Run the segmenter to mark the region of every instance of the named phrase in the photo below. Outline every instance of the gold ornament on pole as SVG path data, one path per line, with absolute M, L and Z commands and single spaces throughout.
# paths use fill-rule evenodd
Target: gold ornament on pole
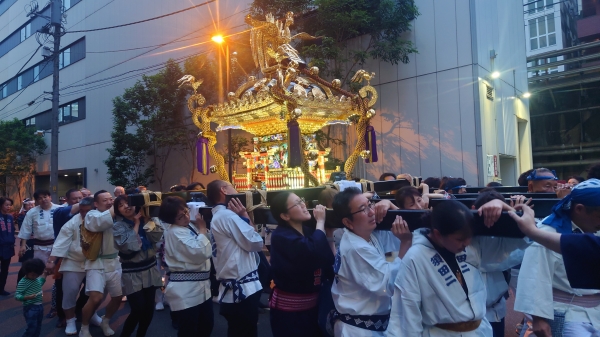
M 321 184 L 325 182 L 324 157 L 331 150 L 319 151 L 311 140 L 315 133 L 326 125 L 355 123 L 358 141 L 344 168 L 349 179 L 358 158 L 371 152 L 366 147 L 365 137 L 370 120 L 375 114 L 373 107 L 378 97 L 376 90 L 369 84 L 375 74 L 359 69 L 352 79 L 353 83 L 367 83 L 355 93 L 342 89 L 340 80 L 327 81 L 319 77 L 319 68 L 309 67 L 290 44 L 295 39 L 309 40 L 317 38 L 305 33 L 291 35 L 290 26 L 294 24 L 293 13 L 289 11 L 283 20 L 276 20 L 271 14 L 267 14 L 265 21 L 254 20 L 249 14 L 244 21 L 251 26 L 250 43 L 254 62 L 260 68 L 263 78 L 250 77 L 233 92 L 228 93 L 226 102 L 205 106 L 206 99 L 197 91 L 203 81 L 187 75 L 180 79 L 181 85 L 191 85 L 194 92 L 188 99 L 188 107 L 192 113 L 193 121 L 208 141 L 208 151 L 215 162 L 210 168 L 211 172 L 215 169 L 223 180 L 229 180 L 223 157 L 215 151 L 216 132 L 233 128 L 245 130 L 255 136 L 255 151 L 240 153 L 245 160 L 247 172 L 243 174 L 234 174 L 231 181 L 238 186 L 253 186 L 256 179 L 264 179 L 263 184 L 268 188 L 286 188 Z M 287 158 L 292 155 L 292 139 L 284 139 L 286 134 L 295 138 L 297 131 L 300 135 L 300 158 Z M 271 142 L 282 144 L 282 151 L 267 150 L 261 145 Z M 287 163 L 299 163 L 300 172 L 292 165 Z M 210 123 L 218 124 L 215 131 L 211 130 Z

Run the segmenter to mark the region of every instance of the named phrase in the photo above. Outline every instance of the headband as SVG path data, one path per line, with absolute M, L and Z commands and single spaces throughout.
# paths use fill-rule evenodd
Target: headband
M 558 233 L 565 234 L 572 233 L 570 211 L 573 204 L 581 204 L 585 206 L 594 207 L 600 206 L 600 180 L 596 179 L 589 179 L 575 186 L 572 190 L 570 194 L 565 197 L 553 207 L 551 214 L 541 222 L 556 229 Z
M 535 169 L 527 176 L 527 180 L 530 181 L 550 180 L 558 180 L 558 178 L 556 176 L 556 172 L 557 171 L 553 170 L 550 172 L 554 175 L 552 177 L 548 176 L 537 176 L 536 171 L 537 173 L 537 169 Z

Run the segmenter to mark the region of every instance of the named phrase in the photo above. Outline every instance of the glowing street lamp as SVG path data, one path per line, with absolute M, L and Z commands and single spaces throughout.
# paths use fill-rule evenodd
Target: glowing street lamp
M 211 40 L 216 43 L 220 44 L 224 42 L 224 39 L 222 35 L 214 35 L 216 36 L 212 36 Z
M 492 71 L 491 77 L 494 79 L 498 78 L 499 76 L 500 78 L 500 72 L 496 71 L 494 71 L 493 73 Z
M 234 181 L 232 173 L 232 164 L 233 160 L 231 151 L 232 147 L 232 131 L 230 127 L 227 134 L 228 138 L 228 170 L 229 178 L 232 182 Z M 222 94 L 223 90 L 222 63 L 222 57 L 221 52 L 218 53 L 219 77 L 219 92 L 221 93 L 219 96 L 220 102 L 223 103 L 224 99 Z M 229 46 L 226 42 L 225 45 L 227 58 L 226 63 L 226 74 L 227 86 L 226 91 L 229 92 L 230 88 L 230 63 Z M 226 41 L 222 35 L 215 35 L 211 37 L 212 41 L 219 45 L 221 45 Z
M 532 93 L 526 92 L 522 94 L 522 97 L 524 98 L 528 98 L 532 95 L 530 94 Z

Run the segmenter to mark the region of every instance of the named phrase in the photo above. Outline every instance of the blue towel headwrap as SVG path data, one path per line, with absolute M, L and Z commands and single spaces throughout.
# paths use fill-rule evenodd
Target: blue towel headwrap
M 553 170 L 551 171 L 553 175 L 552 177 L 548 176 L 537 176 L 537 169 L 535 169 L 527 176 L 527 180 L 529 181 L 548 180 L 559 180 L 557 179 L 555 170 Z
M 593 207 L 600 206 L 600 180 L 596 179 L 589 179 L 577 185 L 572 189 L 571 193 L 564 198 L 553 207 L 551 215 L 544 219 L 542 223 L 555 228 L 557 232 L 563 234 L 572 233 L 572 229 L 570 213 L 571 206 L 575 204 L 581 204 L 585 206 Z

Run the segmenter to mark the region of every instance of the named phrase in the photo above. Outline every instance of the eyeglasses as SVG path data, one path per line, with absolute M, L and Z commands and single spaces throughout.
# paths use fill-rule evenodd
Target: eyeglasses
M 362 212 L 366 215 L 368 215 L 368 210 L 369 210 L 373 211 L 374 207 L 374 203 L 370 202 L 367 206 L 355 212 L 349 214 L 351 215 L 348 216 L 352 216 L 357 213 Z
M 305 199 L 303 197 L 299 197 L 301 198 L 295 203 L 294 204 L 294 205 L 286 209 L 289 211 L 292 208 L 296 206 L 305 205 L 306 205 L 305 203 Z
M 184 217 L 189 215 L 189 209 L 185 208 L 184 210 L 183 208 L 183 212 L 182 214 L 178 216 L 176 220 L 179 220 L 183 218 Z

